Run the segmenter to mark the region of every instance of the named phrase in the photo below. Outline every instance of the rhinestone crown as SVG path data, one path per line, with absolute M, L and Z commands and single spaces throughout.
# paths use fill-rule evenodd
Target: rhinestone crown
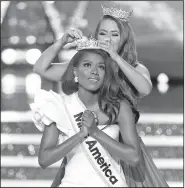
M 128 12 L 124 11 L 125 10 L 117 9 L 115 6 L 115 5 L 111 8 L 106 7 L 102 5 L 101 4 L 103 11 L 103 15 L 109 15 L 111 16 L 119 19 L 126 22 L 129 21 L 129 17 L 130 17 L 133 11 L 134 10 L 132 10 Z
M 91 36 L 89 39 L 84 37 L 85 38 L 79 39 L 75 41 L 77 46 L 76 45 L 76 50 L 78 51 L 84 49 L 100 49 L 99 45 L 99 41 L 95 39 Z

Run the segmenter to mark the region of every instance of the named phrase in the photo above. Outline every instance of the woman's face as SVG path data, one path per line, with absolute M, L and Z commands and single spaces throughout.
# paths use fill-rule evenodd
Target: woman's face
M 105 74 L 105 67 L 104 60 L 101 55 L 91 52 L 86 52 L 81 58 L 79 63 L 77 67 L 74 69 L 74 73 L 78 78 L 78 80 L 79 86 L 89 91 L 96 91 L 102 86 Z
M 110 19 L 106 19 L 102 21 L 99 28 L 97 39 L 101 41 L 111 40 L 114 46 L 116 51 L 118 50 L 120 43 L 120 39 L 121 39 L 120 35 L 120 31 L 116 22 Z

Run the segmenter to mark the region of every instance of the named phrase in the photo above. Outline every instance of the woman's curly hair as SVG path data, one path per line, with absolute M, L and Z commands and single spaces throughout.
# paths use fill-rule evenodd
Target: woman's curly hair
M 109 124 L 116 123 L 119 112 L 120 106 L 120 101 L 124 100 L 130 104 L 134 114 L 135 114 L 136 123 L 139 117 L 139 113 L 136 108 L 132 100 L 131 95 L 129 90 L 127 90 L 126 83 L 124 80 L 120 80 L 120 76 L 119 78 L 118 74 L 119 73 L 114 70 L 115 62 L 112 62 L 112 60 L 108 54 L 108 53 L 103 50 L 99 49 L 85 49 L 87 50 L 82 50 L 76 53 L 71 60 L 69 65 L 63 76 L 62 81 L 62 89 L 65 94 L 69 95 L 73 93 L 78 91 L 78 85 L 74 80 L 75 75 L 74 74 L 74 67 L 77 67 L 81 59 L 86 52 L 89 52 L 99 54 L 104 59 L 105 67 L 105 75 L 103 83 L 99 90 L 98 100 L 99 106 L 102 112 L 104 112 L 109 118 L 108 122 L 106 123 Z

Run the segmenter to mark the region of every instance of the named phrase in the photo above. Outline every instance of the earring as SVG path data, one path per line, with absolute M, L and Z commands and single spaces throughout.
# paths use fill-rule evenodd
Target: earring
M 78 77 L 75 77 L 74 79 L 75 83 L 78 83 Z

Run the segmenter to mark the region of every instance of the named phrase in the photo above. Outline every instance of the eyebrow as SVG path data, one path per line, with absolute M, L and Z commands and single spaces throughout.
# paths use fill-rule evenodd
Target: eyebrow
M 84 60 L 81 62 L 92 62 L 89 60 Z
M 86 62 L 91 62 L 91 63 L 93 62 L 89 60 L 86 60 L 82 61 L 83 63 Z M 97 64 L 101 64 L 105 65 L 105 63 L 104 62 L 100 62 Z
M 99 64 L 106 64 L 103 62 L 99 62 Z
M 105 67 L 105 63 L 103 62 L 97 63 L 100 65 L 104 65 Z

